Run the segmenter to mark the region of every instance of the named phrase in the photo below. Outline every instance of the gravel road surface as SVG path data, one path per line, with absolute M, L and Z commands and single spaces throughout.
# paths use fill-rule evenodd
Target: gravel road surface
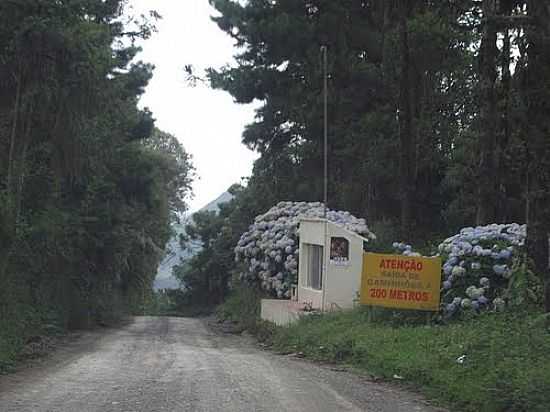
M 436 411 L 418 396 L 385 384 L 376 383 L 347 372 L 338 371 L 301 360 L 269 353 L 258 348 L 247 337 L 217 334 L 200 319 L 158 317 L 138 317 L 130 324 L 120 329 L 86 333 L 62 347 L 40 364 L 0 378 L 0 411 L 35 411 L 70 412 L 105 411 L 302 411 L 310 412 L 337 411 Z

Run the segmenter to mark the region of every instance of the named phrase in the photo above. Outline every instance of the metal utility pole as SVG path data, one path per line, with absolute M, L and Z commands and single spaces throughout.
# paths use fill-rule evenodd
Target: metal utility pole
M 324 194 L 323 198 L 324 204 L 324 217 L 326 220 L 327 214 L 328 190 L 328 80 L 327 47 L 323 45 L 321 49 L 323 61 L 323 96 L 324 104 L 323 117 L 324 139 Z
M 144 228 L 142 228 L 141 234 L 142 254 L 142 265 L 144 269 L 145 267 L 145 243 Z M 146 314 L 146 310 L 145 285 L 145 280 L 146 279 L 142 278 L 142 296 L 143 316 L 147 315 Z
M 330 246 L 328 241 L 327 216 L 328 192 L 328 62 L 327 56 L 328 52 L 327 46 L 321 46 L 323 73 L 323 108 L 324 150 L 324 163 L 323 167 L 324 171 L 324 181 L 323 200 L 324 206 L 323 210 L 324 224 L 323 270 L 321 280 L 322 278 L 322 304 L 321 311 L 325 311 L 325 295 L 327 274 L 330 255 Z

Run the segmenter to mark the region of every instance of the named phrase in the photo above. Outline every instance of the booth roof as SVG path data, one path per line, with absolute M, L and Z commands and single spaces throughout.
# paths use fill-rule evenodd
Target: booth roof
M 323 218 L 309 217 L 305 217 L 298 220 L 301 222 L 316 222 L 321 223 L 325 222 L 329 224 L 339 228 L 347 232 L 351 235 L 360 239 L 364 242 L 369 242 L 370 240 L 362 236 L 355 232 L 349 230 L 343 226 L 329 220 Z

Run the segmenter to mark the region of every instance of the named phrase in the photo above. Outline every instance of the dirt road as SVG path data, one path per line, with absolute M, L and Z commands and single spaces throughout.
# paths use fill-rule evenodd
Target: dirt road
M 324 411 L 433 411 L 419 397 L 382 384 L 374 383 L 345 372 L 340 372 L 299 360 L 272 354 L 258 349 L 246 338 L 239 336 L 222 336 L 213 332 L 199 319 L 138 317 L 133 323 L 121 329 L 87 334 L 59 350 L 41 365 L 8 376 L 0 377 L 0 411 L 49 411 L 62 412 L 115 411 Z

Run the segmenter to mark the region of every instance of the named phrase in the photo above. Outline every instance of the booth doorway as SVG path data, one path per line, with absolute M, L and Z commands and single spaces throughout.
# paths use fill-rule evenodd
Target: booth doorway
M 305 281 L 305 287 L 317 290 L 322 290 L 323 284 L 323 262 L 324 250 L 323 246 L 314 244 L 304 244 L 307 257 L 306 261 L 307 263 L 307 267 L 306 271 L 307 275 L 304 279 Z

